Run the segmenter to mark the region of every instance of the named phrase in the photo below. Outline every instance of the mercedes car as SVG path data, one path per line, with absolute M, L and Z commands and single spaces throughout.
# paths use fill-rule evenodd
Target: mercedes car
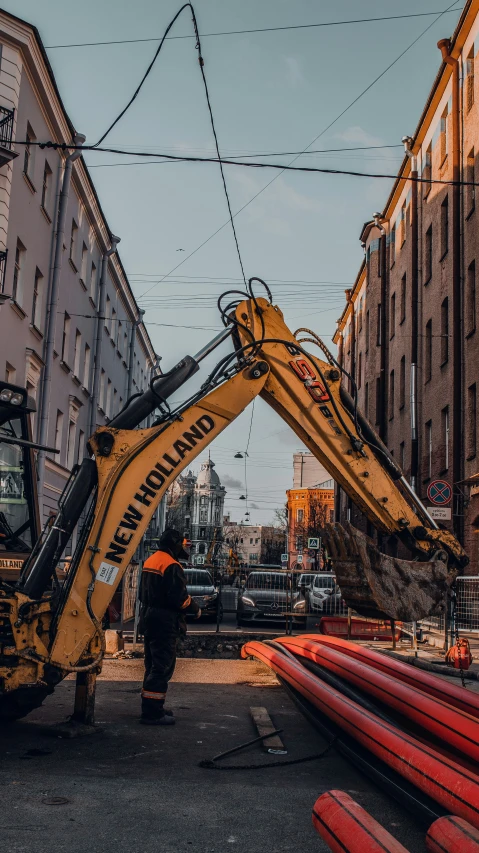
M 294 592 L 291 588 L 291 579 L 285 572 L 274 572 L 252 571 L 248 576 L 244 587 L 239 594 L 237 609 L 237 622 L 238 626 L 249 624 L 258 621 L 285 621 L 285 612 L 291 612 L 292 602 Z
M 188 593 L 198 604 L 201 608 L 202 614 L 201 618 L 208 618 L 216 622 L 219 613 L 220 622 L 223 615 L 221 603 L 218 590 L 215 586 L 211 575 L 209 571 L 203 569 L 191 568 L 185 568 L 185 573 Z

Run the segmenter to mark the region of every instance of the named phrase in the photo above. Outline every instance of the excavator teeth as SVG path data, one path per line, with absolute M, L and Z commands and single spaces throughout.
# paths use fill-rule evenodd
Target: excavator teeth
M 326 524 L 321 533 L 323 544 L 332 561 L 336 578 L 347 606 L 364 616 L 407 621 L 415 621 L 444 611 L 447 591 L 454 577 L 443 560 L 437 558 L 425 562 L 405 560 L 382 554 L 371 539 L 348 523 L 344 526 L 337 524 Z

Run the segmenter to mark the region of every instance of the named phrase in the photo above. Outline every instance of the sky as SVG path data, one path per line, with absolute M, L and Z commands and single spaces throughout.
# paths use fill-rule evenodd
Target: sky
M 395 174 L 402 160 L 401 137 L 413 133 L 441 61 L 437 41 L 452 34 L 463 6 L 462 0 L 433 23 L 450 4 L 442 0 L 335 0 L 197 0 L 194 4 L 200 34 L 434 12 L 431 16 L 247 34 L 202 36 L 202 50 L 221 155 L 275 154 L 274 162 L 289 163 L 294 157 L 286 152 L 376 146 L 397 147 L 304 154 L 295 164 Z M 120 255 L 164 370 L 168 370 L 187 353 L 193 355 L 222 327 L 215 302 L 222 291 L 241 285 L 241 275 L 218 164 L 138 162 L 138 157 L 90 152 L 85 155 L 111 231 L 121 237 Z M 344 290 L 353 283 L 363 256 L 358 237 L 364 222 L 385 206 L 392 180 L 257 170 L 225 165 L 225 175 L 233 213 L 248 204 L 234 219 L 246 275 L 265 278 L 292 331 L 306 324 L 329 344 L 344 305 Z M 4 0 L 2 8 L 38 26 L 64 103 L 75 128 L 95 143 L 130 99 L 153 56 L 158 42 L 59 48 L 54 45 L 132 39 L 159 39 L 181 4 L 176 0 L 81 0 Z M 137 100 L 102 145 L 146 152 L 214 156 L 215 147 L 193 38 L 171 38 L 166 43 Z M 292 453 L 302 447 L 295 435 L 260 398 L 250 407 L 211 446 L 211 456 L 227 492 L 225 508 L 237 522 L 243 520 L 247 503 L 239 497 L 247 492 L 251 524 L 268 524 L 292 483 Z M 432 22 L 432 28 L 350 109 L 324 133 L 329 124 Z M 191 15 L 185 10 L 169 35 L 192 36 Z M 212 368 L 225 347 L 203 363 L 202 376 Z M 247 466 L 234 455 L 248 446 Z M 198 376 L 185 386 L 184 399 L 193 391 Z

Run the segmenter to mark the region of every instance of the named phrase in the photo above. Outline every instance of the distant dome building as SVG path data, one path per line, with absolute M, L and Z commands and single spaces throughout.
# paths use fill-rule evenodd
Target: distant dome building
M 207 557 L 212 541 L 220 543 L 222 536 L 224 505 L 226 490 L 221 484 L 220 479 L 215 470 L 215 463 L 210 458 L 202 464 L 198 477 L 190 471 L 183 475 L 181 474 L 169 490 L 168 499 L 167 525 L 180 530 L 193 543 L 190 551 L 193 563 L 197 555 Z
M 216 532 L 216 542 L 221 536 L 223 515 L 226 490 L 221 484 L 219 477 L 215 470 L 214 462 L 209 458 L 202 465 L 193 490 L 193 508 L 191 534 L 191 538 L 193 546 L 192 552 L 201 555 L 206 555 Z

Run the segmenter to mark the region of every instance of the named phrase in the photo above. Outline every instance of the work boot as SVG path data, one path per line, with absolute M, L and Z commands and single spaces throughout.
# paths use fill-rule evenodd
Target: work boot
M 157 717 L 153 717 L 143 716 L 139 719 L 141 724 L 156 726 L 169 726 L 174 725 L 176 721 L 172 715 L 165 712 L 162 716 Z

